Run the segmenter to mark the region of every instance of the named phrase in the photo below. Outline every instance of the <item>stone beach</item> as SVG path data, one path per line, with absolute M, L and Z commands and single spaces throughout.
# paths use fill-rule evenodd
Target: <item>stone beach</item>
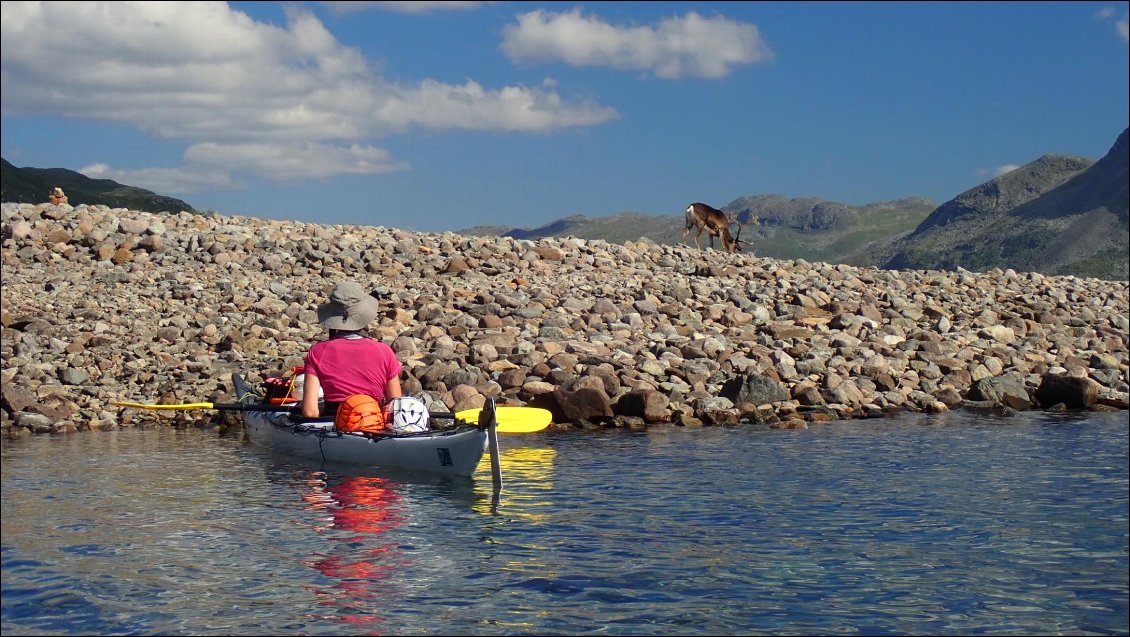
M 403 387 L 453 411 L 480 406 L 490 396 L 500 404 L 542 406 L 554 413 L 554 428 L 645 427 L 667 423 L 691 427 L 753 422 L 781 429 L 913 412 L 979 409 L 1001 416 L 1025 409 L 1127 409 L 1130 330 L 1127 282 L 1021 272 L 899 271 L 773 259 L 643 241 L 620 244 L 563 237 L 529 240 L 408 231 L 382 226 L 325 225 L 203 213 L 153 213 L 96 206 L 4 203 L 2 207 L 2 298 L 0 302 L 3 436 L 147 426 L 229 426 L 234 414 L 204 410 L 154 411 L 116 407 L 110 402 L 178 403 L 231 401 L 231 374 L 238 371 L 256 385 L 301 363 L 309 344 L 325 337 L 314 311 L 338 281 L 355 279 L 381 300 L 382 313 L 369 332 L 391 345 L 404 365 Z

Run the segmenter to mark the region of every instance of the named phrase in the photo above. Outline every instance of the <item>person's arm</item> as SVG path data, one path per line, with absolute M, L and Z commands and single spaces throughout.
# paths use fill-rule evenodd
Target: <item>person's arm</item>
M 386 400 L 391 400 L 402 396 L 403 395 L 400 381 L 398 376 L 395 376 L 386 383 L 385 390 L 385 396 Z
M 316 418 L 320 415 L 319 398 L 320 382 L 318 377 L 306 371 L 304 379 L 301 414 L 308 418 Z

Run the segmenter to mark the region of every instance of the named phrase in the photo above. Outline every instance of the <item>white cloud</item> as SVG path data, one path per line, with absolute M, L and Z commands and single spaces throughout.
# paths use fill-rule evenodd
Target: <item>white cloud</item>
M 2 2 L 0 100 L 4 116 L 49 115 L 123 123 L 160 138 L 184 140 L 194 146 L 185 153 L 186 161 L 201 161 L 197 149 L 211 143 L 227 154 L 243 154 L 243 161 L 226 164 L 227 170 L 251 172 L 277 179 L 296 179 L 302 174 L 276 148 L 304 158 L 303 172 L 315 176 L 383 172 L 406 168 L 372 143 L 374 138 L 415 128 L 531 132 L 600 124 L 616 118 L 616 110 L 587 102 L 568 101 L 548 87 L 536 89 L 513 85 L 489 90 L 472 81 L 456 86 L 428 79 L 410 85 L 384 81 L 357 49 L 342 45 L 311 12 L 290 8 L 285 28 L 257 21 L 221 2 L 112 2 L 48 3 Z M 200 175 L 186 166 L 185 175 Z
M 125 170 L 113 169 L 102 162 L 82 168 L 78 172 L 92 179 L 110 179 L 119 183 L 124 183 L 160 193 L 175 195 L 186 194 L 203 190 L 230 190 L 242 188 L 243 184 L 237 181 L 227 172 L 205 169 L 201 167 L 187 166 L 176 168 L 146 168 L 134 170 Z
M 275 180 L 297 180 L 307 178 L 317 179 L 342 174 L 376 174 L 408 169 L 408 164 L 394 160 L 386 150 L 361 144 L 345 146 L 311 143 L 275 144 L 256 143 L 230 144 L 208 142 L 193 145 L 185 151 L 185 159 L 191 165 L 235 171 L 244 166 L 253 166 L 256 174 L 265 178 Z
M 564 104 L 560 96 L 555 92 L 521 87 L 508 87 L 498 91 L 487 91 L 476 82 L 468 81 L 461 85 L 451 85 L 427 80 L 417 86 L 403 90 L 382 105 L 380 115 L 383 120 L 404 127 L 414 126 L 433 127 L 443 122 L 458 122 L 459 127 L 474 130 L 544 131 L 561 126 L 581 126 L 599 124 L 618 117 L 615 110 L 587 103 L 571 106 Z
M 410 14 L 422 14 L 437 11 L 464 10 L 474 9 L 484 5 L 496 4 L 493 2 L 463 1 L 445 1 L 441 0 L 431 1 L 414 0 L 394 1 L 325 1 L 320 3 L 335 13 L 340 14 L 354 13 L 371 9 L 382 9 L 395 12 Z
M 377 174 L 409 169 L 408 164 L 395 160 L 384 149 L 358 144 L 344 146 L 310 143 L 273 144 L 261 143 L 232 144 L 205 142 L 190 146 L 184 153 L 184 164 L 178 168 L 150 168 L 135 170 L 112 169 L 103 162 L 83 167 L 79 172 L 91 178 L 112 180 L 131 184 L 158 192 L 187 193 L 203 190 L 225 190 L 243 186 L 230 175 L 246 170 L 266 179 L 278 181 L 317 179 L 344 174 Z
M 1130 23 L 1127 22 L 1130 20 L 1130 13 L 1123 13 L 1122 17 L 1115 21 L 1115 26 L 1117 34 L 1124 43 L 1130 43 Z M 1117 14 L 1117 10 L 1111 6 L 1101 7 L 1094 15 L 1100 21 L 1105 21 L 1113 17 Z
M 617 27 L 594 17 L 584 17 L 578 8 L 566 13 L 554 13 L 538 10 L 519 15 L 517 24 L 505 28 L 502 49 L 514 62 L 562 61 L 573 66 L 605 66 L 620 69 L 648 71 L 664 78 L 675 79 L 687 76 L 717 78 L 727 76 L 734 65 L 758 63 L 772 59 L 773 53 L 755 25 L 733 21 L 723 17 L 708 18 L 692 12 L 682 17 L 665 19 L 654 26 Z
M 987 168 L 977 168 L 976 173 L 978 177 L 983 178 L 994 179 L 1000 177 L 1013 171 L 1020 167 L 1020 165 L 1014 164 L 1006 164 L 995 167 Z

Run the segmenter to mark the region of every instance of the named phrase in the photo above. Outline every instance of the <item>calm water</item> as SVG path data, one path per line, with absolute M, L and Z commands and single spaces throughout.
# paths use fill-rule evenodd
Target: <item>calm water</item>
M 548 433 L 502 436 L 505 489 L 495 502 L 486 463 L 474 480 L 358 475 L 265 454 L 240 439 L 207 432 L 161 430 L 88 433 L 4 443 L 2 450 L 2 633 L 17 634 L 516 634 L 956 634 L 1128 634 L 1128 414 L 1077 417 L 1028 414 L 1004 421 L 957 414 L 835 424 L 803 431 L 773 431 L 751 426 L 699 430 L 665 427 L 644 432 Z

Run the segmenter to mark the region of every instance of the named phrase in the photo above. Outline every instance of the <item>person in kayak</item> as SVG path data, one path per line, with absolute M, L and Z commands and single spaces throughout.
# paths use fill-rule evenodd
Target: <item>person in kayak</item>
M 351 396 L 361 394 L 386 402 L 403 395 L 399 378 L 401 365 L 395 354 L 387 344 L 370 337 L 366 328 L 379 314 L 379 303 L 356 282 L 346 281 L 337 285 L 331 293 L 329 302 L 319 305 L 317 311 L 318 320 L 329 332 L 329 338 L 311 346 L 304 363 L 304 381 L 302 397 L 302 415 L 308 418 L 335 417 L 339 405 Z M 319 388 L 324 395 L 324 405 L 319 405 Z

